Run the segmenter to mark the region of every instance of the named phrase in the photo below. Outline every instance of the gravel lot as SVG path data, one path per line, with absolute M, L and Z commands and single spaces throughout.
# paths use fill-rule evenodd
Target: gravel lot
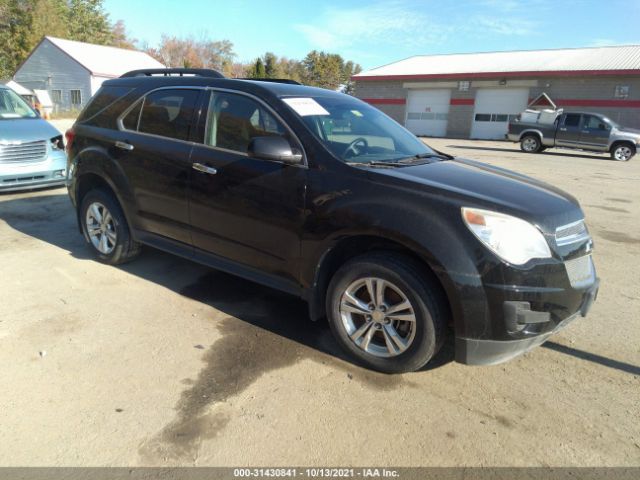
M 603 286 L 589 317 L 575 322 L 545 345 L 509 363 L 492 367 L 468 367 L 451 362 L 453 348 L 446 346 L 429 370 L 400 376 L 386 376 L 357 368 L 337 352 L 326 323 L 310 323 L 299 300 L 149 248 L 133 263 L 115 269 L 93 261 L 75 224 L 74 214 L 64 188 L 0 196 L 0 465 L 126 466 L 142 465 L 477 466 L 640 466 L 640 226 L 640 157 L 626 164 L 611 161 L 605 156 L 555 150 L 528 156 L 509 143 L 440 139 L 428 142 L 444 151 L 512 169 L 554 183 L 580 199 L 596 243 L 595 260 Z

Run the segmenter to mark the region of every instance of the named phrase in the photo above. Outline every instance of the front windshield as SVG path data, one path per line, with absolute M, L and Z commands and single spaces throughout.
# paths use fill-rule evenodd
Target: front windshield
M 409 159 L 438 155 L 434 151 L 396 122 L 378 110 L 361 101 L 346 96 L 321 96 L 310 98 L 287 98 L 283 99 L 303 120 L 317 138 L 337 157 L 343 161 L 360 163 L 405 161 Z
M 31 107 L 17 94 L 12 90 L 3 87 L 0 91 L 0 120 L 5 119 L 30 118 L 35 118 L 38 116 Z

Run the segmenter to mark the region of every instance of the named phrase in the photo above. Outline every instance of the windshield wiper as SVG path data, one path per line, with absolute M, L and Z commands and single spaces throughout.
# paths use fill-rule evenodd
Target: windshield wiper
M 371 161 L 369 162 L 344 162 L 348 165 L 363 166 L 374 166 L 397 167 L 405 167 L 411 165 L 406 163 L 400 163 L 396 161 L 391 162 L 379 161 Z
M 432 153 L 423 153 L 412 156 L 406 157 L 399 159 L 396 161 L 404 164 L 412 162 L 423 159 L 432 158 L 436 158 L 445 160 L 453 157 L 448 156 L 444 154 Z

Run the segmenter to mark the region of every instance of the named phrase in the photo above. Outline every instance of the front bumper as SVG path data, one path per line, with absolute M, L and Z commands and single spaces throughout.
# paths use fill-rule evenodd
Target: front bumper
M 60 185 L 66 184 L 66 156 L 64 152 L 60 151 L 50 151 L 45 160 L 35 163 L 19 164 L 15 165 L 5 164 L 0 164 L 0 192 L 5 192 L 37 188 Z
M 472 365 L 491 365 L 505 362 L 530 350 L 542 344 L 552 335 L 563 329 L 577 318 L 586 316 L 597 296 L 599 285 L 599 279 L 595 278 L 593 284 L 584 290 L 578 309 L 573 313 L 555 325 L 552 330 L 526 337 L 512 340 L 499 340 L 456 337 L 455 348 L 455 358 L 457 362 Z M 541 321 L 545 323 L 541 314 L 549 312 L 534 312 L 522 307 L 515 315 L 524 324 L 535 325 Z M 512 304 L 517 302 L 505 302 L 511 311 Z

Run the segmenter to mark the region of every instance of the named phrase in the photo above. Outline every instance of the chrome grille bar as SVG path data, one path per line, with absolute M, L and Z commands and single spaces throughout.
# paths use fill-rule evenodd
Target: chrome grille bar
M 47 143 L 46 139 L 41 141 L 29 142 L 21 144 L 0 145 L 0 163 L 33 163 L 41 161 L 45 159 L 47 152 Z
M 589 238 L 589 233 L 584 220 L 580 220 L 557 228 L 555 233 L 556 243 L 559 246 L 580 242 Z

